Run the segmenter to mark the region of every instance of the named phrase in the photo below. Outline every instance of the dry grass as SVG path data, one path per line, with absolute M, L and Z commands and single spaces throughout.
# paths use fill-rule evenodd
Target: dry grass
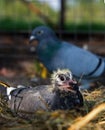
M 85 91 L 83 92 L 85 103 L 84 102 L 84 107 L 77 110 L 65 111 L 61 111 L 47 112 L 39 111 L 33 114 L 33 116 L 30 116 L 29 112 L 26 120 L 20 117 L 17 115 L 14 116 L 8 108 L 5 101 L 1 100 L 0 103 L 0 129 L 3 130 L 7 129 L 8 130 L 104 130 L 105 128 L 105 88 L 104 86 L 102 86 L 97 89 L 89 91 Z

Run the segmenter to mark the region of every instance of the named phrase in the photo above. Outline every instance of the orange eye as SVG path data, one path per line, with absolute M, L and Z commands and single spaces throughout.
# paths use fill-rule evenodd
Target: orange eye
M 43 34 L 43 30 L 41 30 L 36 33 L 39 35 Z

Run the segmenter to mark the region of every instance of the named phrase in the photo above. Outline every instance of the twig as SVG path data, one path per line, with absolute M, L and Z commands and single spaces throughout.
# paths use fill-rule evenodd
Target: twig
M 39 8 L 34 4 L 31 2 L 24 0 L 20 0 L 25 4 L 26 4 L 28 8 L 38 16 L 44 20 L 47 24 L 52 25 L 53 25 L 52 21 L 47 17 L 49 16 L 47 16 L 39 10 L 41 9 Z
M 80 119 L 81 120 L 71 125 L 68 129 L 69 130 L 78 130 L 84 126 L 90 121 L 93 119 L 94 119 L 95 116 L 102 111 L 105 110 L 105 103 L 104 103 L 100 105 L 94 109 L 89 113 L 87 115 Z

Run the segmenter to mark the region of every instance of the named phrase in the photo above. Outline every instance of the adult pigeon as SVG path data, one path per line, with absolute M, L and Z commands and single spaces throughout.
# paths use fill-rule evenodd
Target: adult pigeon
M 78 79 L 80 79 L 82 75 L 82 83 L 84 83 L 88 84 L 88 83 L 97 79 L 104 76 L 102 75 L 105 75 L 105 60 L 104 60 L 100 57 L 88 51 L 74 45 L 65 41 L 60 41 L 62 40 L 58 39 L 53 30 L 48 27 L 44 26 L 38 26 L 40 27 L 36 27 L 32 32 L 30 38 L 30 42 L 37 40 L 38 42 L 39 43 L 35 45 L 36 47 L 36 52 L 39 59 L 45 66 L 49 71 L 53 71 L 58 69 L 58 68 L 62 69 L 65 68 L 70 69 L 73 73 L 74 76 Z
M 72 74 L 71 71 L 67 70 L 59 70 L 56 72 L 54 72 L 51 78 L 51 85 L 42 85 L 34 87 L 21 87 L 19 88 L 7 87 L 7 96 L 9 97 L 8 104 L 9 108 L 14 112 L 17 113 L 21 111 L 26 112 L 34 112 L 38 110 L 43 110 L 47 111 L 58 110 L 58 109 L 63 110 L 76 109 L 83 106 L 83 98 L 81 93 L 79 90 L 78 84 L 77 81 L 72 78 Z

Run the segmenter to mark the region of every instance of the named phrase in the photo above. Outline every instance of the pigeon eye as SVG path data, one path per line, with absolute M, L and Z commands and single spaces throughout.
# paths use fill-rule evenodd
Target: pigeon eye
M 59 79 L 62 81 L 65 81 L 66 80 L 64 75 L 59 75 Z
M 39 35 L 41 35 L 43 32 L 43 30 L 41 30 L 36 33 Z

